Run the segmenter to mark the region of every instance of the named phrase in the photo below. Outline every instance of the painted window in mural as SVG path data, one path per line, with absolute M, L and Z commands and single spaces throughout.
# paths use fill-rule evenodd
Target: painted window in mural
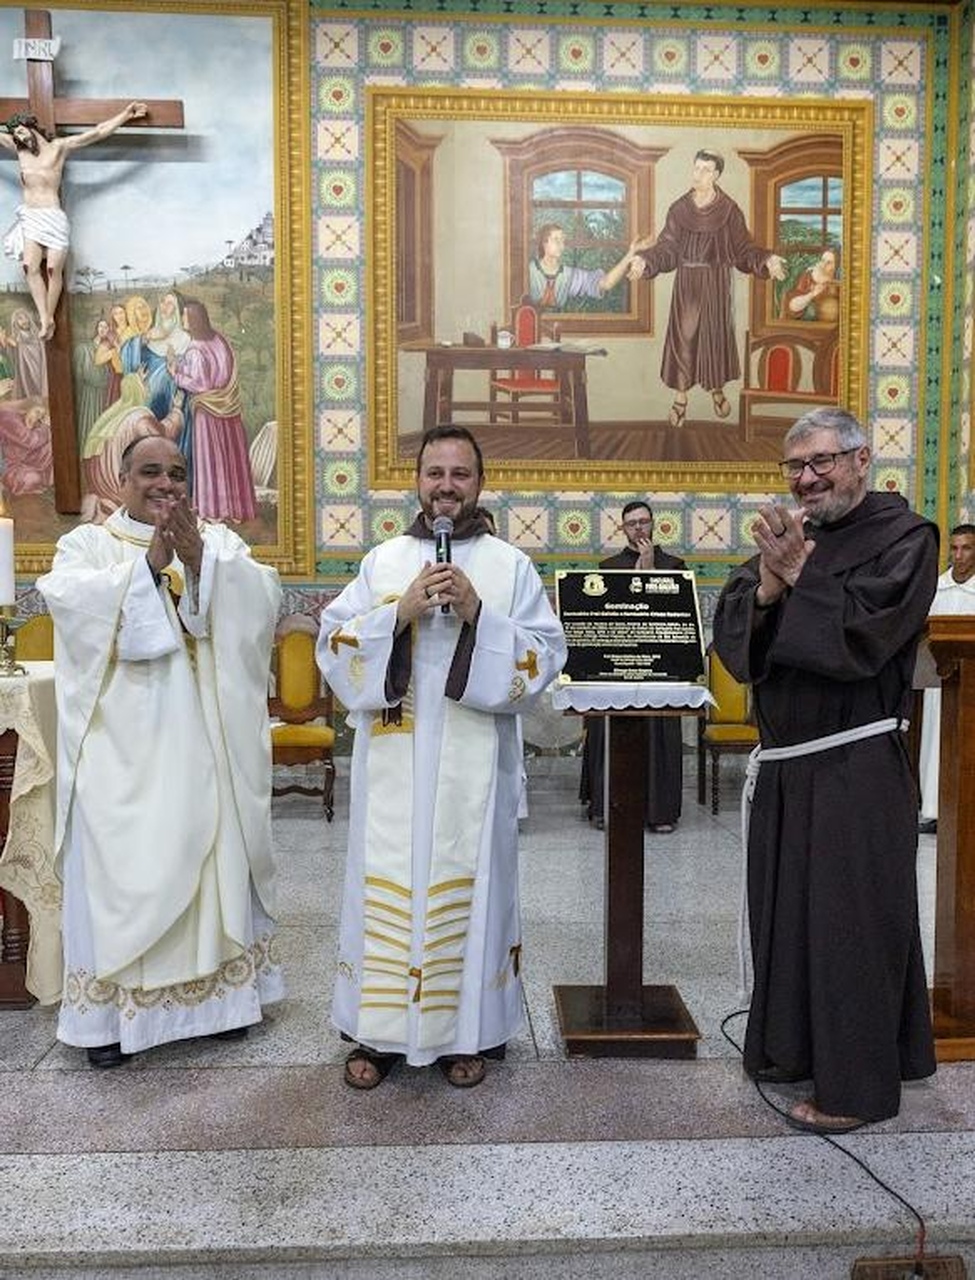
M 589 168 L 561 168 L 534 177 L 531 189 L 531 231 L 533 246 L 529 263 L 528 290 L 531 300 L 547 311 L 600 312 L 623 313 L 629 308 L 629 288 L 625 281 L 625 265 L 621 264 L 634 231 L 629 218 L 633 205 L 630 178 Z
M 433 282 L 432 179 L 432 156 L 440 141 L 439 137 L 424 137 L 402 122 L 398 122 L 396 132 L 396 317 L 398 340 L 402 343 L 432 340 L 434 325 Z
M 543 128 L 516 139 L 496 137 L 491 142 L 504 159 L 506 186 L 511 195 L 507 213 L 507 290 L 509 307 L 528 295 L 542 310 L 559 313 L 560 330 L 565 334 L 651 333 L 652 329 L 651 291 L 634 287 L 627 278 L 625 255 L 631 240 L 650 231 L 655 164 L 667 149 L 642 145 L 622 134 L 585 127 Z
M 786 322 L 796 322 L 809 330 L 824 331 L 815 342 L 838 338 L 843 256 L 844 197 L 842 141 L 837 135 L 801 134 L 771 148 L 738 151 L 751 170 L 755 195 L 754 208 L 755 234 L 762 242 L 774 244 L 775 250 L 786 262 L 786 274 L 782 281 L 758 282 L 751 295 L 749 327 L 754 337 L 763 337 Z
M 783 319 L 825 322 L 835 324 L 838 318 L 841 270 L 842 218 L 842 178 L 826 173 L 816 173 L 783 183 L 777 189 L 777 249 L 788 262 L 786 278 L 775 285 L 775 309 Z

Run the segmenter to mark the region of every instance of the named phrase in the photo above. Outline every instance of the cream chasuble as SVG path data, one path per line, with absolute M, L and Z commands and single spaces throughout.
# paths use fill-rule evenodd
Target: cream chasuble
M 276 572 L 251 560 L 245 544 L 224 526 L 203 525 L 204 555 L 199 582 L 184 582 L 184 569 L 176 562 L 165 571 L 182 591 L 178 613 L 168 590 L 155 585 L 145 557 L 152 530 L 119 512 L 101 526 L 81 525 L 60 541 L 51 573 L 38 580 L 56 627 L 56 687 L 59 717 L 57 849 L 69 838 L 79 841 L 97 980 L 146 991 L 197 981 L 239 957 L 252 940 L 252 885 L 268 915 L 274 912 L 270 827 L 270 752 L 266 705 L 267 667 L 280 594 Z
M 412 537 L 395 538 L 369 554 L 356 581 L 323 613 L 318 659 L 356 729 L 350 845 L 335 1012 L 337 1026 L 374 1047 L 403 1051 L 418 1065 L 447 1052 L 471 1052 L 503 1043 L 520 1023 L 520 927 L 517 904 L 517 805 L 520 783 L 515 714 L 544 689 L 564 661 L 564 640 L 535 571 L 525 556 L 496 538 L 484 536 L 453 543 L 454 559 L 470 577 L 482 601 L 467 686 L 458 702 L 444 696 L 444 686 L 462 633 L 459 618 L 437 612 L 415 622 L 411 636 L 412 669 L 408 693 L 391 715 L 384 685 L 394 638 L 395 602 L 432 554 L 432 544 Z

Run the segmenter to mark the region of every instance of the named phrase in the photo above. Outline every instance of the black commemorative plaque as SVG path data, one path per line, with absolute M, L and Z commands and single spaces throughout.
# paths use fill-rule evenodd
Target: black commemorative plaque
M 594 570 L 561 570 L 556 572 L 556 605 L 568 644 L 568 656 L 561 678 L 562 682 L 694 682 L 703 675 L 704 665 L 700 617 L 693 571 L 687 570 L 598 569 Z

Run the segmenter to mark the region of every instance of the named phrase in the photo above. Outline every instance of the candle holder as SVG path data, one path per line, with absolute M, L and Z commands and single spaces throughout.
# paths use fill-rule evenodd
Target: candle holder
M 14 659 L 14 647 L 16 632 L 27 619 L 17 616 L 16 604 L 0 605 L 0 679 L 27 674 L 26 669 Z

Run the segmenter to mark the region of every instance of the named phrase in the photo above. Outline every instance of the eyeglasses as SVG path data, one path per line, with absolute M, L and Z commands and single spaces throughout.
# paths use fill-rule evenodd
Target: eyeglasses
M 810 468 L 815 476 L 820 477 L 827 475 L 833 471 L 839 458 L 856 452 L 859 446 L 852 448 L 830 453 L 821 453 L 808 458 L 792 458 L 783 460 L 778 463 L 780 471 L 784 478 L 791 480 L 799 479 L 805 469 Z

